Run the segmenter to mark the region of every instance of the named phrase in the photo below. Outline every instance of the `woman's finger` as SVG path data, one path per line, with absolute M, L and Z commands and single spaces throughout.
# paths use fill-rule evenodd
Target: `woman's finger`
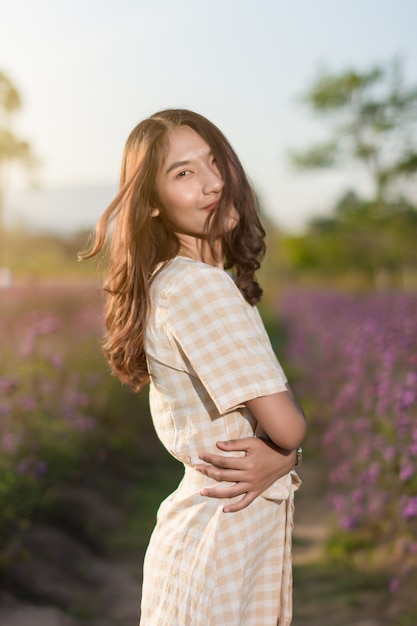
M 200 465 L 198 466 L 194 466 L 194 469 L 207 476 L 219 482 L 241 482 L 244 478 L 241 471 L 233 469 L 224 469 L 218 468 L 214 466 L 208 465 Z
M 237 483 L 227 487 L 210 487 L 202 489 L 200 493 L 204 496 L 218 499 L 225 498 L 231 498 L 242 495 L 247 493 L 248 487 L 247 483 Z
M 227 451 L 243 451 L 245 452 L 252 447 L 257 440 L 257 437 L 247 437 L 240 439 L 235 439 L 224 441 L 219 441 L 215 444 L 219 449 Z
M 237 502 L 229 505 L 225 506 L 223 510 L 226 513 L 233 513 L 245 509 L 248 505 L 252 503 L 259 494 L 258 492 L 247 492 L 243 498 Z
M 246 465 L 245 458 L 247 457 L 234 457 L 218 455 L 210 453 L 203 453 L 199 455 L 200 459 L 216 467 L 227 469 L 244 469 Z

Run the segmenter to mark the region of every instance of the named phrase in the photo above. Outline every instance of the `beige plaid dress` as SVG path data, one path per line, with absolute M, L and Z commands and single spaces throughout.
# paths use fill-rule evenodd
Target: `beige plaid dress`
M 230 276 L 222 270 L 179 255 L 155 275 L 151 288 L 151 313 L 147 328 L 145 345 L 151 379 L 150 406 L 157 434 L 167 450 L 185 465 L 184 476 L 177 489 L 162 502 L 145 557 L 140 626 L 286 626 L 291 623 L 292 607 L 291 539 L 293 514 L 293 493 L 300 483 L 295 471 L 281 478 L 244 510 L 234 513 L 223 513 L 223 506 L 237 499 L 216 499 L 200 495 L 201 488 L 217 483 L 192 468 L 200 461 L 197 455 L 204 450 L 219 453 L 216 442 L 262 434 L 253 415 L 243 404 L 247 400 L 285 390 L 286 378 L 274 354 L 257 310 L 246 302 Z

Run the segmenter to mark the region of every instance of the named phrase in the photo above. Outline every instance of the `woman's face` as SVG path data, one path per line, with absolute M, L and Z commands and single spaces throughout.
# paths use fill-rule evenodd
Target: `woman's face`
M 153 216 L 160 215 L 163 220 L 168 223 L 175 233 L 201 237 L 207 234 L 207 221 L 212 212 L 217 210 L 224 184 L 209 145 L 202 139 L 200 135 L 188 126 L 184 125 L 168 131 L 166 157 L 157 175 L 156 186 L 159 206 L 152 211 Z M 231 212 L 231 229 L 238 223 L 238 217 L 234 207 Z

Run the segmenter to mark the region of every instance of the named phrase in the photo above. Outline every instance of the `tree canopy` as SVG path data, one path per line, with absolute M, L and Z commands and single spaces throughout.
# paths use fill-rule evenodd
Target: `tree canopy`
M 406 195 L 406 183 L 417 171 L 417 85 L 406 85 L 403 77 L 402 64 L 397 59 L 384 66 L 378 65 L 363 71 L 350 68 L 338 73 L 322 71 L 302 96 L 302 103 L 325 122 L 328 138 L 301 151 L 293 151 L 291 155 L 292 161 L 297 167 L 307 169 L 345 165 L 349 160 L 361 163 L 373 182 L 374 192 L 372 200 L 383 203 L 389 202 L 401 195 Z
M 12 81 L 4 72 L 0 71 L 0 234 L 3 228 L 4 195 L 6 183 L 6 171 L 9 164 L 14 161 L 18 162 L 26 167 L 31 167 L 34 163 L 34 159 L 30 145 L 28 141 L 18 136 L 13 129 L 13 116 L 22 107 L 22 102 L 20 94 L 17 88 Z
M 372 179 L 374 190 L 371 198 L 361 198 L 353 189 L 344 193 L 329 216 L 312 218 L 304 235 L 286 238 L 286 250 L 292 267 L 302 272 L 339 276 L 350 272 L 363 276 L 372 284 L 394 284 L 408 286 L 416 282 L 412 277 L 417 275 L 417 249 L 415 245 L 415 234 L 417 230 L 417 218 L 415 191 L 412 186 L 417 170 L 417 86 L 404 84 L 401 63 L 394 61 L 384 66 L 378 65 L 365 71 L 349 69 L 336 73 L 322 72 L 304 94 L 302 102 L 323 121 L 328 135 L 323 141 L 291 155 L 293 163 L 301 169 L 315 169 L 346 165 L 350 161 L 357 161 Z

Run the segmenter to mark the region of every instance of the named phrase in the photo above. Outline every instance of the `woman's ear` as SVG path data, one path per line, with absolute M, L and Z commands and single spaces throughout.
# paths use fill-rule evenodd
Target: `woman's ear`
M 159 216 L 160 212 L 159 208 L 154 207 L 153 209 L 152 207 L 150 214 L 152 218 Z

